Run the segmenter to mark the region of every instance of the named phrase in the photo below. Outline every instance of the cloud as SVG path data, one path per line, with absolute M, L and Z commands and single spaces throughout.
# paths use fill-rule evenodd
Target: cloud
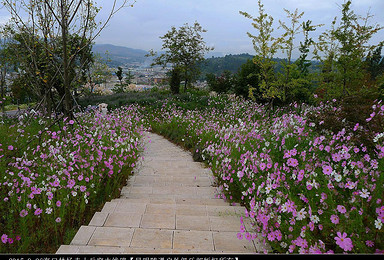
M 97 42 L 117 44 L 134 48 L 139 48 L 147 50 L 151 49 L 160 50 L 162 41 L 158 38 L 163 35 L 173 26 L 179 27 L 186 23 L 191 24 L 197 20 L 208 32 L 202 35 L 206 42 L 216 47 L 215 51 L 229 53 L 254 52 L 251 41 L 245 32 L 254 32 L 251 21 L 240 15 L 239 11 L 245 11 L 257 17 L 258 9 L 257 0 L 138 0 L 133 8 L 127 8 L 120 11 L 111 21 L 110 25 L 102 33 Z M 344 0 L 263 0 L 266 12 L 274 17 L 275 27 L 278 28 L 278 20 L 286 20 L 285 8 L 291 11 L 298 9 L 305 12 L 302 20 L 312 20 L 314 24 L 327 24 L 312 35 L 317 39 L 317 35 L 326 30 L 335 16 L 340 17 L 340 7 Z M 380 11 L 384 9 L 384 0 L 354 0 L 352 6 L 356 13 L 364 15 L 370 7 L 375 17 L 374 21 L 383 24 Z M 107 9 L 111 4 L 110 0 L 97 1 Z M 375 38 L 384 38 L 382 32 Z M 276 29 L 275 34 L 282 33 Z

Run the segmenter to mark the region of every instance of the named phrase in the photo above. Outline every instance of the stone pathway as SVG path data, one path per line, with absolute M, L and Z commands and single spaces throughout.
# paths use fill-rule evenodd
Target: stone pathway
M 126 186 L 122 189 L 121 197 L 106 203 L 101 212 L 96 212 L 89 224 L 81 227 L 69 245 L 62 245 L 56 253 L 69 254 L 73 253 L 84 254 L 88 253 L 95 254 L 103 253 L 110 254 L 135 254 L 146 253 L 151 254 L 162 253 L 167 254 L 202 253 L 253 253 L 262 251 L 262 246 L 254 241 L 240 240 L 236 238 L 240 228 L 240 215 L 244 215 L 244 208 L 240 206 L 231 206 L 223 200 L 217 198 L 217 189 L 213 186 L 214 178 L 210 170 L 202 167 L 201 163 L 193 162 L 191 155 L 162 137 L 151 133 L 146 133 L 144 139 L 146 149 L 143 153 L 143 160 L 140 166 L 135 169 L 134 175 L 130 177 Z M 250 228 L 250 224 L 246 222 L 246 229 Z

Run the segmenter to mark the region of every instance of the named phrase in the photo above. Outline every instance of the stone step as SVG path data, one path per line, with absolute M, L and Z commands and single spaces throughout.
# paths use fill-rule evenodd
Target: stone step
M 190 215 L 223 216 L 229 215 L 230 216 L 239 216 L 244 214 L 245 208 L 242 206 L 237 205 L 233 206 L 229 206 L 228 203 L 222 203 L 222 200 L 216 199 L 165 199 L 157 198 L 153 199 L 149 198 L 135 199 L 119 199 L 115 199 L 105 204 L 101 212 L 95 214 L 106 213 L 124 213 L 141 214 L 148 213 L 163 214 L 168 212 L 171 214 Z
M 211 171 L 202 164 L 193 162 L 191 154 L 170 143 L 162 137 L 148 133 L 149 138 L 145 136 L 146 150 L 141 154 L 143 158 L 134 170 L 134 175 L 127 180 L 127 185 L 121 189 L 121 197 L 105 203 L 100 212 L 96 212 L 87 226 L 81 226 L 70 244 L 61 246 L 56 253 L 61 254 L 188 254 L 255 253 L 265 248 L 257 240 L 237 239 L 238 232 L 243 228 L 248 232 L 254 230 L 251 221 L 245 218 L 242 225 L 239 218 L 245 214 L 245 208 L 237 204 L 231 205 L 220 198 L 220 191 L 214 186 L 215 180 Z

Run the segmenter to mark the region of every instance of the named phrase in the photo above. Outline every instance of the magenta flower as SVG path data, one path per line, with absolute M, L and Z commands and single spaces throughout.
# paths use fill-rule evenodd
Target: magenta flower
M 275 231 L 275 235 L 277 240 L 280 241 L 281 241 L 282 237 L 282 234 L 280 230 L 276 230 L 278 231 Z
M 351 251 L 353 247 L 353 244 L 351 239 L 349 238 L 347 238 L 347 233 L 343 232 L 343 234 L 340 233 L 342 232 L 337 232 L 337 237 L 335 237 L 336 243 L 338 245 L 345 251 Z
M 261 162 L 259 166 L 262 171 L 266 168 L 266 164 L 262 162 L 262 164 Z
M 8 240 L 8 236 L 5 234 L 4 233 L 1 237 L 1 239 L 2 243 L 6 244 Z
M 241 233 L 237 233 L 237 237 L 240 241 L 241 240 L 243 239 L 243 235 Z
M 299 237 L 295 240 L 291 242 L 293 242 L 298 246 L 304 248 L 308 247 L 308 245 L 307 240 L 304 239 L 300 237 Z
M 342 159 L 340 154 L 338 153 L 334 154 L 332 154 L 332 158 L 334 162 L 338 162 Z
M 61 218 L 59 217 L 57 217 L 55 221 L 58 223 L 62 222 L 61 221 Z
M 289 166 L 296 167 L 298 164 L 298 160 L 294 158 L 289 158 L 287 162 L 288 167 Z
M 343 214 L 346 213 L 346 208 L 344 206 L 340 205 L 338 205 L 337 208 L 338 211 Z
M 56 204 L 57 207 L 60 207 L 61 205 L 61 201 L 57 201 Z
M 368 247 L 373 247 L 374 246 L 374 242 L 370 240 L 368 240 L 367 239 L 366 244 Z
M 9 145 L 8 148 L 8 150 L 14 150 L 14 147 L 11 145 Z
M 249 241 L 251 241 L 252 237 L 250 233 L 248 231 L 245 235 L 245 238 Z
M 336 215 L 331 215 L 330 219 L 333 224 L 338 224 L 339 222 L 339 217 Z
M 28 211 L 24 209 L 20 212 L 20 217 L 24 217 L 28 215 Z
M 333 170 L 331 166 L 327 165 L 325 165 L 321 168 L 323 168 L 323 173 L 326 175 L 330 175 L 331 174 Z
M 37 208 L 34 213 L 34 215 L 38 216 L 39 215 L 42 213 L 42 209 L 38 208 Z
M 267 238 L 269 241 L 273 241 L 277 238 L 276 237 L 274 232 L 270 232 L 267 236 Z

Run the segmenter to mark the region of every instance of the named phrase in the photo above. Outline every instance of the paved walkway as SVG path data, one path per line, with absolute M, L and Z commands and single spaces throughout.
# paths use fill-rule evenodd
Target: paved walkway
M 217 191 L 213 184 L 214 179 L 210 170 L 202 167 L 201 163 L 193 162 L 191 155 L 160 136 L 150 133 L 146 133 L 144 140 L 146 148 L 141 165 L 135 169 L 135 173 L 128 181 L 127 185 L 122 189 L 121 197 L 106 203 L 101 212 L 96 212 L 89 224 L 81 227 L 69 245 L 62 245 L 56 253 L 73 253 L 85 254 L 89 253 L 96 254 L 103 253 L 112 254 L 121 253 L 125 254 L 184 253 L 254 253 L 261 250 L 261 245 L 256 243 L 256 241 L 238 240 L 237 235 L 240 229 L 240 222 L 239 217 L 244 214 L 244 208 L 240 206 L 231 206 L 223 200 L 217 198 Z M 246 229 L 250 229 L 250 225 L 246 223 Z

